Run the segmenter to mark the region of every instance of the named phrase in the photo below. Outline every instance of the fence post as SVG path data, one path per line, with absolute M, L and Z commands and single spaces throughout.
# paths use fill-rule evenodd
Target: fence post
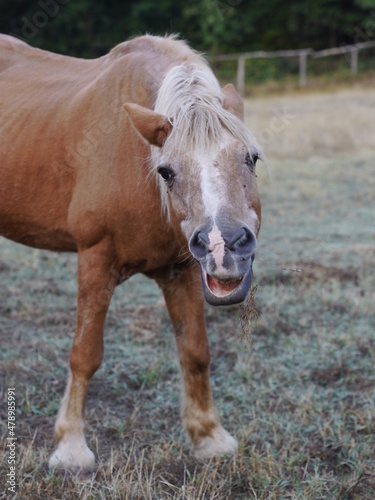
M 351 74 L 352 76 L 356 76 L 358 71 L 358 50 L 359 49 L 355 48 L 351 50 L 351 55 L 350 64 Z
M 306 52 L 300 52 L 299 57 L 299 85 L 300 87 L 304 87 L 306 86 L 307 78 L 306 64 L 307 54 Z
M 239 94 L 243 97 L 244 97 L 245 89 L 245 64 L 246 60 L 244 56 L 240 56 L 238 57 L 237 78 L 237 87 Z

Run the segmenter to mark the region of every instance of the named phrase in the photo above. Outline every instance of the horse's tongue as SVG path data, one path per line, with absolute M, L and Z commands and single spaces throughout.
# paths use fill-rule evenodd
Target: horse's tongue
M 214 295 L 218 297 L 223 297 L 230 294 L 234 290 L 235 290 L 242 280 L 242 278 L 234 281 L 228 282 L 221 282 L 217 280 L 211 276 L 207 274 L 207 284 L 209 288 Z

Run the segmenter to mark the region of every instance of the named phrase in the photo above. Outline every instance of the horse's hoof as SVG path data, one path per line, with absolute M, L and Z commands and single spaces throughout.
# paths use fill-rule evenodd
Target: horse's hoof
M 200 459 L 208 459 L 214 457 L 229 454 L 231 455 L 237 452 L 238 444 L 236 440 L 226 431 L 221 426 L 217 426 L 212 432 L 212 436 L 207 436 L 202 439 L 195 445 L 194 450 L 195 456 Z
M 49 467 L 52 469 L 58 468 L 74 472 L 82 471 L 89 472 L 94 470 L 95 466 L 95 455 L 88 447 L 85 442 L 73 441 L 60 441 L 57 448 L 51 456 L 48 463 Z

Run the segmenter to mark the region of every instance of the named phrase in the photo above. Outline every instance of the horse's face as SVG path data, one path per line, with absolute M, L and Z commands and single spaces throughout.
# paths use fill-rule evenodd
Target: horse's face
M 163 128 L 160 115 L 154 124 L 153 136 L 143 130 L 143 134 L 151 143 L 160 146 L 157 171 L 165 188 L 171 210 L 171 221 L 177 231 L 182 231 L 189 243 L 190 252 L 200 265 L 205 299 L 212 305 L 228 305 L 241 302 L 246 299 L 251 286 L 252 274 L 252 264 L 254 259 L 261 219 L 261 209 L 256 180 L 256 168 L 257 154 L 248 151 L 242 142 L 236 139 L 225 129 L 222 134 L 223 143 L 209 153 L 188 155 L 178 154 L 166 141 L 171 125 L 166 121 Z M 130 115 L 139 131 L 134 114 L 134 105 Z M 151 123 L 151 116 L 148 116 L 147 123 Z
M 226 141 L 216 153 L 201 157 L 172 159 L 167 152 L 161 156 L 158 171 L 168 189 L 168 194 L 173 211 L 173 223 L 180 226 L 189 243 L 190 252 L 200 264 L 205 297 L 208 302 L 215 305 L 232 304 L 243 301 L 246 297 L 251 284 L 252 269 L 261 217 L 255 170 L 256 156 L 250 154 L 240 142 L 230 137 L 228 132 Z

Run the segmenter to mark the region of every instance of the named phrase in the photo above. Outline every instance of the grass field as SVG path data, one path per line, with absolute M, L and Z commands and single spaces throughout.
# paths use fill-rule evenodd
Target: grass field
M 92 381 L 87 404 L 87 438 L 99 461 L 94 475 L 74 477 L 51 473 L 45 464 L 54 447 L 53 422 L 64 389 L 76 309 L 76 256 L 39 252 L 0 239 L 0 276 L 1 402 L 1 435 L 6 443 L 5 406 L 8 386 L 16 388 L 17 492 L 14 498 L 181 499 L 375 499 L 375 126 L 375 91 L 355 89 L 337 93 L 258 98 L 246 103 L 247 122 L 259 136 L 269 157 L 271 180 L 264 165 L 259 165 L 258 176 L 263 208 L 263 221 L 259 249 L 254 265 L 258 319 L 252 330 L 252 347 L 241 339 L 240 308 L 206 309 L 212 356 L 211 378 L 214 395 L 225 427 L 240 440 L 238 456 L 201 463 L 190 454 L 179 416 L 179 374 L 171 326 L 157 285 L 138 275 L 117 289 L 107 320 L 105 360 Z M 5 496 L 8 453 L 2 448 L 0 459 L 0 499 Z

